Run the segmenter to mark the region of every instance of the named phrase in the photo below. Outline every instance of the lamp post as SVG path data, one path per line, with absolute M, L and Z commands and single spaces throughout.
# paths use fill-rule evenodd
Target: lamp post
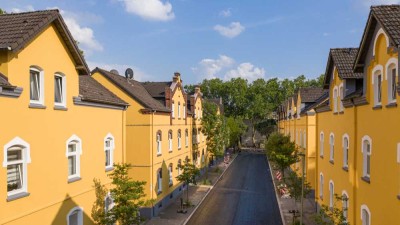
M 298 155 L 302 157 L 302 179 L 301 183 L 302 181 L 301 188 L 301 201 L 300 218 L 300 225 L 303 225 L 303 205 L 304 189 L 304 183 L 305 175 L 304 177 L 305 171 L 305 154 L 303 153 L 301 153 Z

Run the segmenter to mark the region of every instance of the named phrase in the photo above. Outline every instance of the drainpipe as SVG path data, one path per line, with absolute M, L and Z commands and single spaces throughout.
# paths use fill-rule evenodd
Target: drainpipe
M 154 149 L 154 115 L 156 112 L 156 110 L 153 110 L 151 113 L 151 199 L 154 199 L 154 187 L 153 182 L 154 176 L 153 169 L 154 161 L 153 163 L 154 154 L 153 156 L 154 152 L 153 153 Z M 152 212 L 153 216 L 155 215 L 154 208 L 154 202 L 152 202 Z
M 357 107 L 358 106 L 354 105 L 354 143 L 353 164 L 354 162 L 353 171 L 353 215 L 353 224 L 355 224 L 356 218 L 356 214 L 357 210 L 356 206 L 357 206 L 356 183 L 358 177 L 357 176 L 357 157 L 356 157 L 359 150 L 358 149 L 358 142 L 359 144 L 358 136 L 357 119 L 358 121 L 357 114 Z

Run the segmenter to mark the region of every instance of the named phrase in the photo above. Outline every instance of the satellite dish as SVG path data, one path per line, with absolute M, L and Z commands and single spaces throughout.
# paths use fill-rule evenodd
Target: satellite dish
M 131 68 L 127 68 L 125 72 L 125 77 L 128 79 L 133 79 L 134 72 L 133 71 Z
M 119 72 L 115 69 L 110 70 L 111 73 L 119 75 Z

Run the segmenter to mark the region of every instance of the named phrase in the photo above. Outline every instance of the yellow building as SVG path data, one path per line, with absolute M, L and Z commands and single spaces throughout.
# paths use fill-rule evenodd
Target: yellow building
M 0 95 L 1 121 L 0 143 L 3 158 L 0 173 L 0 224 L 20 225 L 33 224 L 93 224 L 90 214 L 95 198 L 93 187 L 93 178 L 99 178 L 103 184 L 110 184 L 107 174 L 113 169 L 113 163 L 123 161 L 125 110 L 128 104 L 113 94 L 89 76 L 89 70 L 74 40 L 57 10 L 42 11 L 0 15 Z
M 177 168 L 178 164 L 182 163 L 187 159 L 192 159 L 199 167 L 204 157 L 199 157 L 200 152 L 191 149 L 202 150 L 206 148 L 205 138 L 201 133 L 201 126 L 202 110 L 200 89 L 196 89 L 194 95 L 190 96 L 184 91 L 180 73 L 174 73 L 172 81 L 168 82 L 139 82 L 128 76 L 124 77 L 115 73 L 96 68 L 92 73 L 92 77 L 102 84 L 130 105 L 127 111 L 126 122 L 126 162 L 133 165 L 130 175 L 134 180 L 147 181 L 145 193 L 149 199 L 154 199 L 155 203 L 151 206 L 142 210 L 142 215 L 148 217 L 156 216 L 164 208 L 173 201 L 182 190 L 182 185 L 176 179 L 180 172 Z

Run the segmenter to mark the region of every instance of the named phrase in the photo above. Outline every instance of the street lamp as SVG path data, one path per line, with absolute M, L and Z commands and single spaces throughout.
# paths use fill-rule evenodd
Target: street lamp
M 299 156 L 303 157 L 302 158 L 302 177 L 301 194 L 301 201 L 300 218 L 300 225 L 303 225 L 303 205 L 304 189 L 304 183 L 305 175 L 304 177 L 305 171 L 305 154 L 303 153 L 299 153 Z

